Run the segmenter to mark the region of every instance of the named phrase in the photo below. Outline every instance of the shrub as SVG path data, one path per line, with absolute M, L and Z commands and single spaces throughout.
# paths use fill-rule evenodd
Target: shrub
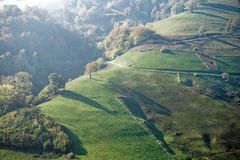
M 192 50 L 193 52 L 197 52 L 199 49 L 197 47 L 193 47 Z
M 136 46 L 142 44 L 148 40 L 152 37 L 155 36 L 155 32 L 148 29 L 145 26 L 141 25 L 134 26 L 130 27 L 126 22 L 125 24 L 116 26 L 114 28 L 109 34 L 104 41 L 100 42 L 98 46 L 103 49 L 104 49 L 105 56 L 110 59 L 113 59 L 122 54 L 134 46 Z
M 99 58 L 95 61 L 98 63 L 99 69 L 101 69 L 105 67 L 106 67 L 105 61 L 104 58 Z
M 56 123 L 53 119 L 41 113 L 38 109 L 34 108 L 28 109 L 30 108 L 24 108 L 26 109 L 21 109 L 7 114 L 0 118 L 0 145 L 7 147 L 14 147 L 17 149 L 23 149 L 28 151 L 37 150 L 37 152 L 46 152 L 51 153 L 49 152 L 62 153 L 67 153 L 71 151 L 71 143 L 69 138 L 60 125 Z
M 61 89 L 65 88 L 65 82 L 63 78 L 59 75 L 55 73 L 51 73 L 48 77 L 49 81 L 49 84 L 41 91 L 40 92 L 32 101 L 32 104 L 37 105 L 47 101 L 51 99 L 57 94 L 59 94 Z
M 72 152 L 71 152 L 67 154 L 66 157 L 68 160 L 74 159 L 75 158 L 75 154 Z
M 160 50 L 160 52 L 165 53 L 169 53 L 171 51 L 165 47 L 162 47 Z
M 190 79 L 185 79 L 180 82 L 185 85 L 190 87 L 193 86 L 193 81 Z
M 43 143 L 43 151 L 45 152 L 52 151 L 53 150 L 53 146 L 51 140 L 49 139 Z
M 199 77 L 202 76 L 198 73 L 194 73 L 193 76 L 195 77 Z
M 224 74 L 223 72 L 221 76 L 223 80 L 228 81 L 229 79 L 229 73 L 224 72 Z

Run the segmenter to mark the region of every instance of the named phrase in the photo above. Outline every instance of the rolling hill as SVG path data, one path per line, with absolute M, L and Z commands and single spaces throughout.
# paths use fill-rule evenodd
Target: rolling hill
M 227 148 L 226 144 L 231 143 L 237 146 L 239 143 L 232 138 L 237 138 L 239 117 L 239 109 L 221 100 L 211 98 L 196 91 L 192 87 L 188 87 L 178 82 L 177 72 L 160 71 L 149 69 L 140 69 L 133 66 L 120 66 L 115 62 L 111 62 L 111 69 L 94 74 L 92 81 L 85 77 L 79 78 L 69 83 L 65 94 L 45 104 L 41 105 L 42 110 L 53 117 L 59 122 L 73 131 L 81 140 L 81 144 L 88 152 L 83 155 L 79 154 L 82 159 L 92 159 L 92 157 L 99 159 L 104 159 L 114 157 L 114 159 L 131 159 L 131 155 L 137 159 L 156 159 L 169 155 L 161 149 L 151 135 L 163 141 L 163 145 L 173 157 L 185 159 L 187 158 L 201 158 L 224 153 L 223 156 L 228 156 L 232 154 L 233 159 L 238 152 L 226 152 Z M 150 53 L 141 52 L 136 54 L 143 54 L 140 64 L 138 59 L 136 65 L 142 66 L 158 64 L 167 68 L 170 63 L 161 64 L 160 60 L 164 61 L 164 57 L 152 59 Z M 193 73 L 186 72 L 181 72 L 181 79 L 192 78 L 198 82 L 198 78 L 194 79 Z M 226 140 L 222 141 L 223 136 L 229 134 L 231 125 L 236 125 L 236 130 L 233 130 L 232 137 Z M 117 59 L 118 63 L 122 60 L 128 59 L 128 54 L 135 54 L 133 53 L 127 53 Z M 191 55 L 185 58 L 183 63 L 191 65 Z M 178 69 L 181 64 L 175 63 L 175 65 L 171 65 L 172 69 Z M 141 125 L 151 131 L 149 136 L 145 130 L 141 129 Z M 200 65 L 196 65 L 196 69 L 204 71 L 204 67 Z M 208 73 L 203 73 L 202 78 L 208 78 Z M 123 142 L 128 142 L 129 149 L 125 150 L 126 144 Z M 124 106 L 129 109 L 130 114 L 124 110 Z M 183 135 L 176 136 L 177 131 Z M 146 150 L 146 146 L 148 149 L 151 145 L 151 150 Z M 130 117 L 135 117 L 137 121 Z M 137 154 L 135 148 L 139 151 Z
M 38 106 L 44 113 L 52 117 L 62 125 L 66 127 L 73 144 L 73 150 L 79 159 L 84 160 L 144 160 L 191 159 L 198 160 L 202 159 L 217 160 L 237 160 L 240 156 L 240 116 L 239 103 L 235 103 L 235 99 L 227 97 L 226 93 L 240 90 L 239 78 L 240 74 L 239 70 L 240 66 L 239 59 L 240 55 L 239 36 L 232 34 L 222 34 L 225 26 L 231 15 L 239 13 L 239 1 L 235 0 L 228 1 L 224 0 L 218 1 L 210 0 L 191 13 L 187 11 L 157 22 L 146 24 L 150 28 L 162 36 L 170 38 L 168 43 L 149 42 L 131 49 L 114 60 L 106 63 L 107 67 L 100 71 L 93 74 L 93 78 L 89 79 L 85 76 L 80 77 L 68 83 L 64 93 L 52 100 Z M 8 160 L 13 159 L 26 160 L 34 159 L 26 153 L 9 151 L 0 149 L 0 159 Z M 198 29 L 204 22 L 206 26 L 206 32 L 210 36 L 199 36 Z M 229 73 L 228 82 L 223 77 L 222 72 Z
M 219 2 L 219 1 L 212 0 L 207 3 L 204 3 L 191 12 L 189 11 L 184 12 L 163 20 L 152 23 L 148 23 L 147 26 L 151 29 L 155 31 L 159 34 L 162 35 L 174 36 L 175 35 L 180 35 L 184 36 L 189 35 L 198 35 L 199 26 L 204 25 L 204 29 L 206 30 L 206 33 L 220 33 L 224 32 L 225 25 L 226 25 L 229 19 L 232 15 L 236 15 L 240 14 L 239 1 L 235 0 L 228 1 L 224 0 Z

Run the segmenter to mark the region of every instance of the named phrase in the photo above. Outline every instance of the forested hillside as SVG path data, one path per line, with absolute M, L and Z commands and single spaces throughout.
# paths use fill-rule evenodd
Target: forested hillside
M 23 11 L 16 6 L 4 6 L 0 12 L 1 21 L 0 22 L 0 74 L 3 75 L 10 75 L 20 71 L 28 72 L 33 75 L 34 88 L 38 91 L 46 85 L 47 81 L 47 76 L 52 72 L 56 72 L 63 75 L 66 80 L 69 78 L 74 77 L 82 73 L 85 64 L 98 56 L 99 53 L 95 46 L 89 40 L 85 38 L 79 33 L 70 31 L 65 29 L 54 20 L 46 11 L 36 8 L 29 8 Z

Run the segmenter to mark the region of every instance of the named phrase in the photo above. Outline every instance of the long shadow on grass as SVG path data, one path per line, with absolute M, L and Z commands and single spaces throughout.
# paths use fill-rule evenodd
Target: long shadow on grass
M 217 8 L 209 7 L 205 5 L 204 7 L 200 7 L 193 9 L 196 10 L 210 10 L 222 13 L 229 14 L 229 12 L 227 11 L 222 10 Z
M 228 5 L 224 4 L 214 3 L 204 3 L 201 5 L 206 6 L 222 10 L 227 11 L 238 13 L 240 13 L 240 8 L 238 7 Z
M 113 115 L 116 113 L 108 109 L 99 103 L 90 98 L 79 94 L 68 90 L 65 90 L 63 94 L 61 95 L 64 97 L 70 99 L 76 100 L 86 104 L 94 107 L 101 110 Z
M 226 44 L 237 48 L 240 49 L 240 46 L 230 43 L 226 41 L 220 39 L 216 37 L 212 38 L 216 41 L 220 42 L 224 44 Z
M 157 129 L 153 123 L 149 121 L 145 115 L 144 111 L 142 109 L 141 105 L 137 102 L 130 98 L 126 97 L 118 97 L 118 99 L 122 101 L 127 108 L 129 109 L 133 116 L 134 115 L 136 117 L 144 120 L 144 125 L 148 128 L 149 132 L 157 138 L 161 143 L 162 147 L 164 147 L 168 153 L 169 152 L 170 154 L 174 154 L 174 151 L 169 147 L 164 139 L 164 135 L 161 131 Z
M 66 132 L 70 139 L 72 144 L 73 150 L 74 153 L 78 155 L 87 155 L 87 151 L 86 150 L 82 145 L 81 141 L 79 139 L 72 131 L 65 127 L 64 126 L 64 131 Z
M 159 114 L 165 115 L 166 116 L 170 116 L 172 112 L 166 107 L 156 102 L 150 98 L 135 90 L 126 86 L 122 86 L 118 84 L 114 83 L 111 83 L 111 84 L 104 86 L 111 89 L 112 90 L 116 91 L 116 92 L 126 96 L 130 97 L 134 100 L 138 102 L 139 102 L 140 105 L 145 106 L 155 112 Z
M 225 63 L 225 62 L 218 59 L 212 57 L 203 53 L 198 52 L 196 53 L 202 56 L 215 61 L 218 62 L 222 63 L 222 64 L 230 66 L 228 65 L 230 64 Z
M 229 20 L 228 19 L 223 17 L 211 14 L 203 12 L 197 11 L 192 11 L 192 13 L 196 14 L 200 14 L 212 17 L 221 19 L 225 20 Z
M 157 103 L 150 98 L 149 98 L 133 89 L 126 86 L 123 86 L 113 82 L 109 81 L 109 84 L 103 86 L 110 89 L 124 96 L 118 96 L 118 99 L 123 102 L 124 105 L 129 109 L 133 116 L 144 120 L 144 124 L 148 129 L 151 133 L 153 135 L 161 142 L 161 144 L 166 150 L 168 152 L 171 154 L 175 154 L 173 150 L 169 147 L 164 139 L 164 135 L 161 131 L 157 129 L 153 123 L 148 120 L 142 107 L 145 107 L 154 112 L 166 116 L 170 116 L 172 112 L 167 108 Z

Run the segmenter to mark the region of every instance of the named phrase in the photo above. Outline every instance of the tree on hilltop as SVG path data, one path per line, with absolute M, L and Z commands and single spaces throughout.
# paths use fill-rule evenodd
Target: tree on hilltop
M 98 70 L 99 66 L 97 62 L 95 61 L 90 63 L 89 62 L 86 66 L 85 71 L 89 76 L 89 79 L 92 79 L 92 72 L 96 72 Z

